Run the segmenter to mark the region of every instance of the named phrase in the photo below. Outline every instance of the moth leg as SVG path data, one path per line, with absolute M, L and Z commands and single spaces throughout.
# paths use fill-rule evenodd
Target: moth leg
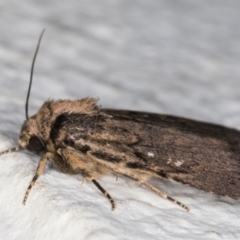
M 138 181 L 134 180 L 132 183 L 132 187 L 135 187 Z
M 48 156 L 48 154 L 47 153 L 42 156 L 42 157 L 39 161 L 38 166 L 36 170 L 36 172 L 26 192 L 24 197 L 23 204 L 25 205 L 26 202 L 31 189 L 40 175 L 42 174 L 45 168 L 47 162 Z
M 81 185 L 85 184 L 87 182 L 87 178 L 85 176 L 82 181 Z
M 143 182 L 143 184 L 158 194 L 163 198 L 167 199 L 180 206 L 186 210 L 189 211 L 190 209 L 186 206 L 180 202 L 176 200 L 173 198 L 172 198 L 164 193 L 160 190 L 149 183 L 147 182 Z
M 108 199 L 109 200 L 112 207 L 112 212 L 115 208 L 115 203 L 114 201 L 108 192 L 95 180 L 93 178 L 92 181 L 95 185 Z
M 115 205 L 114 201 L 110 195 L 95 179 L 98 176 L 102 173 L 106 171 L 106 169 L 101 167 L 102 168 L 97 168 L 97 166 L 95 162 L 89 160 L 86 155 L 69 147 L 66 148 L 57 150 L 58 154 L 61 155 L 64 160 L 65 160 L 75 173 L 79 173 L 80 174 L 84 177 L 83 182 L 83 183 L 87 180 L 91 180 L 98 189 L 107 197 L 111 204 L 113 210 L 115 209 Z M 98 169 L 98 171 L 95 170 Z
M 134 183 L 139 182 L 141 184 L 143 184 L 162 197 L 162 198 L 167 199 L 180 206 L 186 210 L 189 211 L 190 209 L 185 205 L 171 197 L 166 194 L 159 189 L 150 184 L 147 180 L 146 175 L 144 178 L 144 175 L 141 175 L 142 179 L 140 179 L 138 174 L 126 173 L 128 174 L 124 173 L 122 174 L 130 178 L 136 182 Z

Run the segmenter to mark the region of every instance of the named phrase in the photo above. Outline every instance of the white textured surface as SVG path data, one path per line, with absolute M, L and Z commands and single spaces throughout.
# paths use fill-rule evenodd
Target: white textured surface
M 72 0 L 66 1 L 36 1 L 25 0 L 1 2 L 0 27 L 0 64 L 1 72 L 0 85 L 0 151 L 13 146 L 17 141 L 18 133 L 25 116 L 24 105 L 28 83 L 31 60 L 38 37 L 43 27 L 47 28 L 37 60 L 30 103 L 30 113 L 34 113 L 47 98 L 80 98 L 85 96 L 100 97 L 100 104 L 105 107 L 151 111 L 176 115 L 218 123 L 239 128 L 240 116 L 240 33 L 239 29 L 240 13 L 240 4 L 239 0 L 223 1 L 212 0 L 192 1 L 188 0 L 174 1 L 119 0 L 87 1 Z M 240 239 L 240 203 L 229 199 L 220 198 L 179 184 L 156 182 L 159 187 L 191 208 L 190 214 L 141 186 L 133 186 L 130 180 L 121 177 L 116 183 L 114 175 L 100 179 L 100 183 L 111 193 L 117 204 L 116 212 L 110 211 L 109 203 L 91 183 L 81 184 L 81 176 L 71 177 L 48 167 L 32 190 L 26 206 L 21 203 L 26 189 L 36 169 L 38 157 L 25 151 L 0 157 L 0 239 L 157 239 Z

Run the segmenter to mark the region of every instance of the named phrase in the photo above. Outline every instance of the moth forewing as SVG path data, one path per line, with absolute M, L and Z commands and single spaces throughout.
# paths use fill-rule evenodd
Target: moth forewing
M 110 194 L 96 181 L 99 177 L 107 174 L 114 173 L 118 176 L 126 176 L 144 185 L 161 196 L 188 210 L 189 208 L 152 185 L 148 182 L 149 178 L 162 178 L 174 180 L 191 186 L 201 190 L 222 196 L 226 196 L 240 200 L 240 131 L 221 126 L 177 117 L 150 113 L 104 109 L 97 106 L 97 99 L 91 98 L 85 98 L 73 101 L 69 100 L 47 100 L 34 116 L 28 117 L 28 101 L 31 87 L 33 71 L 35 60 L 43 32 L 42 32 L 35 52 L 31 70 L 31 74 L 26 103 L 26 119 L 23 123 L 19 138 L 19 146 L 0 153 L 0 155 L 23 149 L 27 149 L 41 155 L 35 174 L 25 194 L 23 202 L 25 204 L 31 189 L 38 178 L 44 171 L 47 161 L 51 161 L 56 169 L 67 174 L 80 174 L 87 180 L 91 181 L 109 200 L 113 210 L 116 206 Z

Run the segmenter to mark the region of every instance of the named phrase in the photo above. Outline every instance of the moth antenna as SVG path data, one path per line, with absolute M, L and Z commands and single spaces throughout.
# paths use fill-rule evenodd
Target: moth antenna
M 25 109 L 26 119 L 29 119 L 28 112 L 28 105 L 29 99 L 31 88 L 33 76 L 34 67 L 36 58 L 40 45 L 42 37 L 44 33 L 45 29 L 43 29 L 39 38 L 38 42 L 34 55 L 31 67 L 30 79 L 27 95 L 25 106 Z
M 4 151 L 2 152 L 0 152 L 0 155 L 7 154 L 7 153 L 16 152 L 22 150 L 23 148 L 23 147 L 19 145 L 15 147 Z

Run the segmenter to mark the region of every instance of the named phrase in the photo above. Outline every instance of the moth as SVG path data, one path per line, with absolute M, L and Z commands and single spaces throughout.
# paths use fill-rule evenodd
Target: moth
M 189 185 L 203 191 L 240 200 L 240 132 L 237 130 L 213 124 L 172 116 L 143 112 L 105 109 L 101 109 L 97 104 L 97 99 L 88 97 L 78 100 L 49 100 L 44 103 L 37 113 L 30 117 L 28 115 L 28 104 L 35 61 L 44 29 L 38 41 L 33 60 L 31 70 L 30 80 L 25 107 L 26 117 L 21 129 L 19 139 L 19 146 L 0 153 L 3 154 L 26 149 L 40 155 L 40 159 L 34 176 L 24 196 L 23 204 L 26 203 L 29 193 L 38 178 L 44 171 L 47 161 L 51 161 L 54 167 L 65 174 L 81 174 L 85 180 L 90 181 L 107 197 L 110 202 L 113 211 L 115 207 L 115 202 L 108 192 L 101 186 L 97 179 L 107 174 L 113 173 L 119 176 L 125 176 L 151 189 L 162 197 L 171 201 L 189 211 L 187 206 L 176 200 L 149 183 L 149 178 L 165 178 Z

